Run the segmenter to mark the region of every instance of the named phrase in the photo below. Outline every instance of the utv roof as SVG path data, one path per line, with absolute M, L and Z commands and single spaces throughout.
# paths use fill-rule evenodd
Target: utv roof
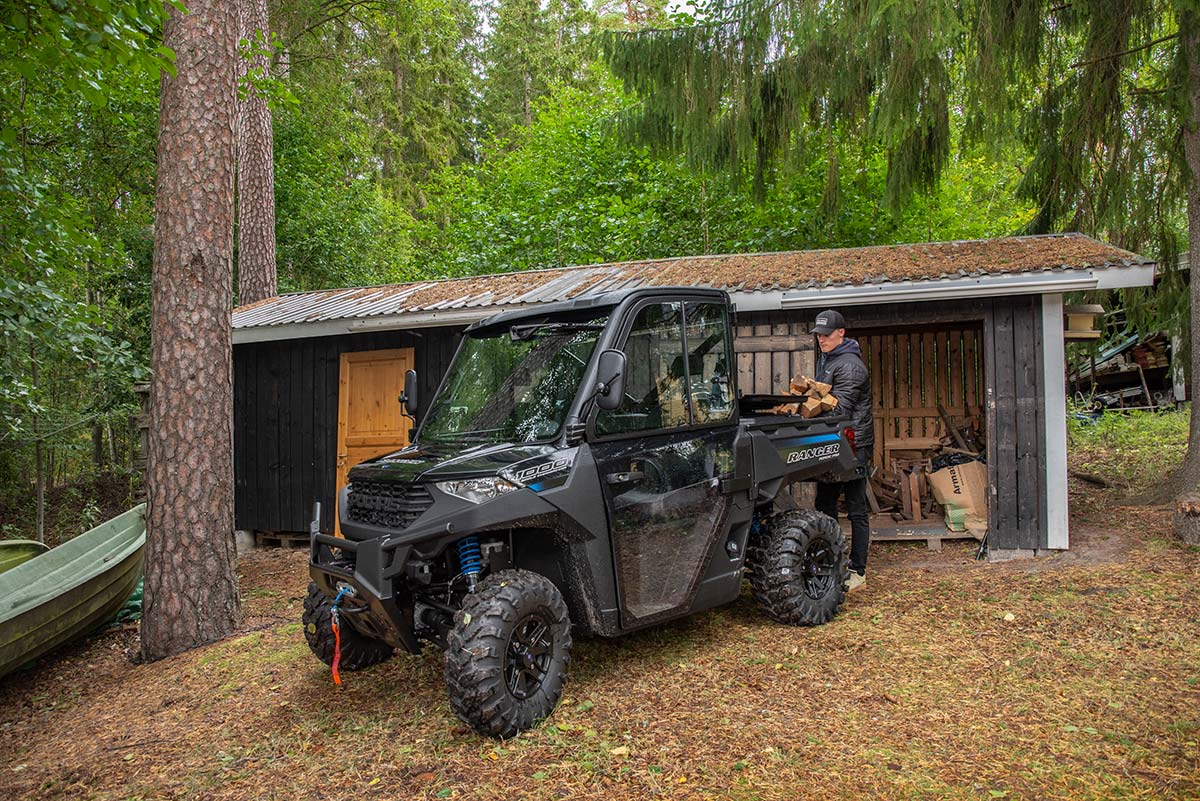
M 505 330 L 512 325 L 524 322 L 534 322 L 559 316 L 592 311 L 599 313 L 613 308 L 628 299 L 638 297 L 655 297 L 667 295 L 726 301 L 729 296 L 724 290 L 690 287 L 643 287 L 625 289 L 601 294 L 545 304 L 532 308 L 526 308 L 502 312 L 470 325 L 466 330 L 466 334 L 477 336 L 492 333 L 496 330 Z

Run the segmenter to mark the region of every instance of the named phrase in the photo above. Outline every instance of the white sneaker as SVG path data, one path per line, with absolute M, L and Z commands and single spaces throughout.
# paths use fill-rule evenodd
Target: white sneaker
M 862 587 L 866 584 L 866 580 L 865 576 L 853 571 L 851 571 L 849 580 L 847 586 L 847 593 L 852 592 Z

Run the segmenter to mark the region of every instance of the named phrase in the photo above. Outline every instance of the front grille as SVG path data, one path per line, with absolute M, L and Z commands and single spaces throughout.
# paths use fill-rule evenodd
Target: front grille
M 348 518 L 353 521 L 371 525 L 396 529 L 405 529 L 433 505 L 433 497 L 425 485 L 377 481 L 353 481 L 348 492 Z

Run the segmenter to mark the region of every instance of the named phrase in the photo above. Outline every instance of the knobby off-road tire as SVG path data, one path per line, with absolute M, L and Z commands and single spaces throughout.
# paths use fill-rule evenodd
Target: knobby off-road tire
M 766 520 L 758 533 L 752 536 L 746 553 L 751 568 L 750 581 L 755 599 L 770 618 L 785 624 L 810 626 L 824 624 L 834 617 L 844 600 L 846 584 L 849 577 L 848 548 L 844 533 L 835 521 L 826 515 L 813 510 L 795 510 L 778 514 Z
M 481 582 L 476 592 L 466 597 L 447 638 L 445 674 L 451 706 L 458 718 L 481 734 L 503 738 L 513 737 L 551 714 L 560 699 L 566 679 L 572 645 L 568 610 L 560 592 L 548 578 L 525 570 L 507 570 L 490 575 Z
M 335 638 L 331 627 L 332 615 L 332 601 L 316 586 L 315 582 L 310 582 L 305 600 L 302 620 L 306 640 L 313 653 L 327 665 L 332 665 L 335 651 Z M 356 671 L 387 660 L 393 653 L 393 648 L 386 643 L 360 633 L 342 617 L 340 628 L 341 656 L 339 670 Z

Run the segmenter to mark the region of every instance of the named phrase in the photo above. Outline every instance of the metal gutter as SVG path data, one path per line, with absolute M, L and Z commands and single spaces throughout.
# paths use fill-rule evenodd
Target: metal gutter
M 340 319 L 315 322 L 305 322 L 232 329 L 233 345 L 256 342 L 275 341 L 379 331 L 447 326 L 463 326 L 493 316 L 499 312 L 537 304 L 514 304 L 501 309 L 491 306 L 407 313 L 363 319 Z
M 1098 278 L 1090 272 L 1067 277 L 1055 272 L 1050 280 L 1040 274 L 990 275 L 973 278 L 941 279 L 930 281 L 887 283 L 858 286 L 841 286 L 790 291 L 783 294 L 781 305 L 783 309 L 862 304 L 916 302 L 1000 296 L 1073 292 L 1099 288 Z

